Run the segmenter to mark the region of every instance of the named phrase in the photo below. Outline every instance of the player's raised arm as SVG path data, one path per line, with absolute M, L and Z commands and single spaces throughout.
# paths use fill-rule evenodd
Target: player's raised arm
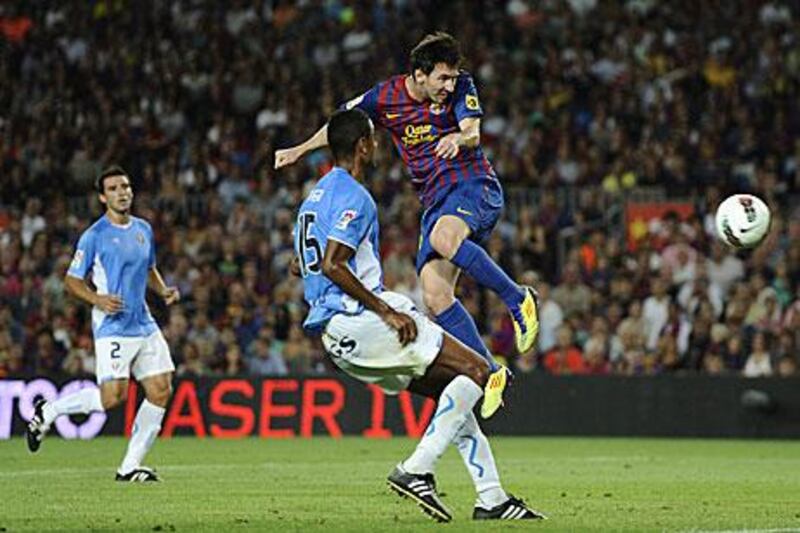
M 274 167 L 276 170 L 289 165 L 293 164 L 307 153 L 322 147 L 327 146 L 328 142 L 327 135 L 327 124 L 325 124 L 311 137 L 304 142 L 298 145 L 289 148 L 276 150 Z
M 326 248 L 322 266 L 322 273 L 336 284 L 347 294 L 375 313 L 391 327 L 398 331 L 401 344 L 405 345 L 415 340 L 417 335 L 416 325 L 413 319 L 407 315 L 396 311 L 374 293 L 367 289 L 351 270 L 348 263 L 354 254 L 354 250 L 348 246 L 335 240 L 329 239 Z

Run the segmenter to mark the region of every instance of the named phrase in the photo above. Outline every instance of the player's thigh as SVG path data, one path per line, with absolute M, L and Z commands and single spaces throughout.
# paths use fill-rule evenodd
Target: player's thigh
M 429 238 L 434 249 L 441 255 L 446 258 L 452 258 L 458 250 L 464 240 L 470 237 L 472 230 L 465 220 L 449 213 L 438 218 L 434 225 Z
M 468 347 L 450 335 L 445 332 L 440 353 L 422 377 L 414 379 L 409 386 L 409 391 L 433 398 L 438 398 L 443 390 L 456 376 L 465 375 L 471 379 L 483 389 L 490 374 L 490 368 L 485 359 Z
M 95 340 L 96 370 L 97 383 L 101 385 L 106 382 L 116 380 L 127 380 L 131 373 L 131 366 L 144 345 L 144 337 L 104 337 Z
M 407 314 L 414 319 L 417 327 L 417 338 L 405 346 L 400 344 L 397 332 L 391 328 L 375 313 L 367 310 L 358 315 L 336 315 L 327 325 L 322 337 L 323 346 L 333 362 L 347 373 L 364 382 L 377 385 L 390 394 L 395 394 L 405 389 L 413 378 L 422 376 L 439 354 L 443 336 L 443 330 L 414 307 L 410 299 L 397 293 L 385 292 L 379 296 L 396 310 Z
M 132 367 L 132 373 L 138 382 L 142 382 L 148 378 L 162 374 L 168 374 L 174 372 L 175 368 L 174 364 L 172 360 L 169 347 L 161 331 L 158 329 L 146 338 L 145 338 L 142 349 L 133 362 Z

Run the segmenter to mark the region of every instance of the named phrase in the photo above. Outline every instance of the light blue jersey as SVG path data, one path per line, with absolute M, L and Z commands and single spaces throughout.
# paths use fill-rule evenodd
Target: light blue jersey
M 106 337 L 147 337 L 159 328 L 149 311 L 145 298 L 149 272 L 155 265 L 155 245 L 151 225 L 143 219 L 132 217 L 126 226 L 115 225 L 104 215 L 82 234 L 67 275 L 83 279 L 91 272 L 91 279 L 99 294 L 118 294 L 124 301 L 124 310 L 111 316 L 95 306 L 92 311 L 92 325 L 95 339 Z
M 301 272 L 304 279 L 304 297 L 311 308 L 303 327 L 312 332 L 320 332 L 330 319 L 338 313 L 357 314 L 363 312 L 363 305 L 344 293 L 342 289 L 322 274 L 322 262 L 328 241 L 334 240 L 352 248 L 355 252 L 349 263 L 351 270 L 367 289 L 378 294 L 383 291 L 383 278 L 379 254 L 379 227 L 376 204 L 368 191 L 344 169 L 335 167 L 322 178 L 301 205 L 295 229 L 295 252 L 300 260 Z

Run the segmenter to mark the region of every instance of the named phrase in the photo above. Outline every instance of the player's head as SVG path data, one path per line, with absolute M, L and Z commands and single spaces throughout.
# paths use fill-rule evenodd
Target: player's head
M 102 171 L 96 180 L 95 185 L 97 191 L 101 202 L 105 205 L 107 209 L 119 214 L 127 214 L 130 210 L 133 198 L 133 192 L 129 178 L 125 170 L 118 166 L 111 166 Z
M 357 160 L 362 163 L 371 162 L 376 146 L 373 123 L 365 112 L 356 108 L 346 110 L 341 110 L 334 113 L 329 120 L 327 129 L 328 143 L 336 162 L 352 161 L 354 164 Z
M 437 32 L 425 36 L 412 50 L 410 56 L 411 75 L 415 83 L 426 93 L 426 97 L 437 103 L 443 103 L 449 94 L 455 90 L 455 85 L 462 59 L 459 42 L 452 36 L 444 32 Z

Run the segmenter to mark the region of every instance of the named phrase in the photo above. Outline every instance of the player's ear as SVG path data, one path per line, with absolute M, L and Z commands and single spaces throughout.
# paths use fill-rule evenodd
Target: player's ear
M 413 70 L 412 77 L 415 83 L 422 83 L 424 80 L 425 74 L 422 69 L 417 69 Z

